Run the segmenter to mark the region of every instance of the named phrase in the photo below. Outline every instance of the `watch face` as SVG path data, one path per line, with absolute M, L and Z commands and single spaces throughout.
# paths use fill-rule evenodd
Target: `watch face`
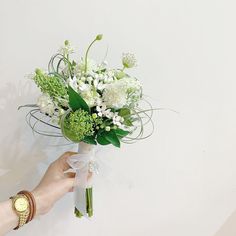
M 15 202 L 15 206 L 16 210 L 20 212 L 24 212 L 28 207 L 28 202 L 25 198 L 21 197 L 23 198 L 18 198 Z

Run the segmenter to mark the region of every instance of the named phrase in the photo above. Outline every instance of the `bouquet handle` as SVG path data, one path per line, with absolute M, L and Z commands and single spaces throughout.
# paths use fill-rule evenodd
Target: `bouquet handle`
M 94 158 L 95 156 L 94 145 L 88 144 L 81 142 L 79 145 L 78 154 L 72 155 L 68 160 L 68 162 L 71 167 L 75 172 L 76 174 L 75 179 L 74 190 L 75 210 L 74 212 L 77 217 L 81 217 L 83 216 L 88 217 L 92 217 L 93 213 L 93 187 L 92 189 L 95 165 Z

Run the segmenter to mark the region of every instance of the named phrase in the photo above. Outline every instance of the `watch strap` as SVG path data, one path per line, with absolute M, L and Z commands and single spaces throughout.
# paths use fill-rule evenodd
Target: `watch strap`
M 26 196 L 28 199 L 29 200 L 30 212 L 27 222 L 27 223 L 31 221 L 35 216 L 36 212 L 36 202 L 34 197 L 32 193 L 28 191 L 24 190 L 22 191 L 21 191 L 17 194 L 22 194 Z
M 16 196 L 9 198 L 12 200 L 13 206 L 14 211 L 15 211 L 19 218 L 18 226 L 13 229 L 16 230 L 23 226 L 24 225 L 29 222 L 35 217 L 36 211 L 36 204 L 35 199 L 32 193 L 28 191 L 24 190 L 19 192 L 18 192 Z M 17 211 L 14 206 L 16 198 L 19 198 L 17 197 L 22 197 L 26 198 L 28 202 L 28 206 L 30 206 L 25 210 L 27 211 L 21 212 Z

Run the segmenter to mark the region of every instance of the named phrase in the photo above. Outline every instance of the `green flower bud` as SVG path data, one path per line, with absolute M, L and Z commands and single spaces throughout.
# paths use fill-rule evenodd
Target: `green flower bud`
M 93 119 L 96 119 L 97 118 L 97 114 L 95 113 L 93 113 L 92 116 Z
M 96 36 L 96 40 L 101 40 L 103 36 L 104 35 L 100 34 Z
M 68 40 L 65 40 L 64 42 L 65 46 L 68 46 L 70 44 Z
M 37 68 L 35 71 L 36 74 L 38 75 L 42 75 L 43 73 L 41 69 Z
M 118 71 L 115 75 L 115 76 L 118 80 L 124 78 L 125 77 L 125 73 L 122 71 Z

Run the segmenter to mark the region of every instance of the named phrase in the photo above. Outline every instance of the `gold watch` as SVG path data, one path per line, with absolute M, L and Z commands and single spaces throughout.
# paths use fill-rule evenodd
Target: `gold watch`
M 13 210 L 15 211 L 19 218 L 19 222 L 17 227 L 14 229 L 17 229 L 21 227 L 25 224 L 26 224 L 28 218 L 30 213 L 30 206 L 28 198 L 23 194 L 17 194 L 17 195 L 10 198 L 12 201 Z

